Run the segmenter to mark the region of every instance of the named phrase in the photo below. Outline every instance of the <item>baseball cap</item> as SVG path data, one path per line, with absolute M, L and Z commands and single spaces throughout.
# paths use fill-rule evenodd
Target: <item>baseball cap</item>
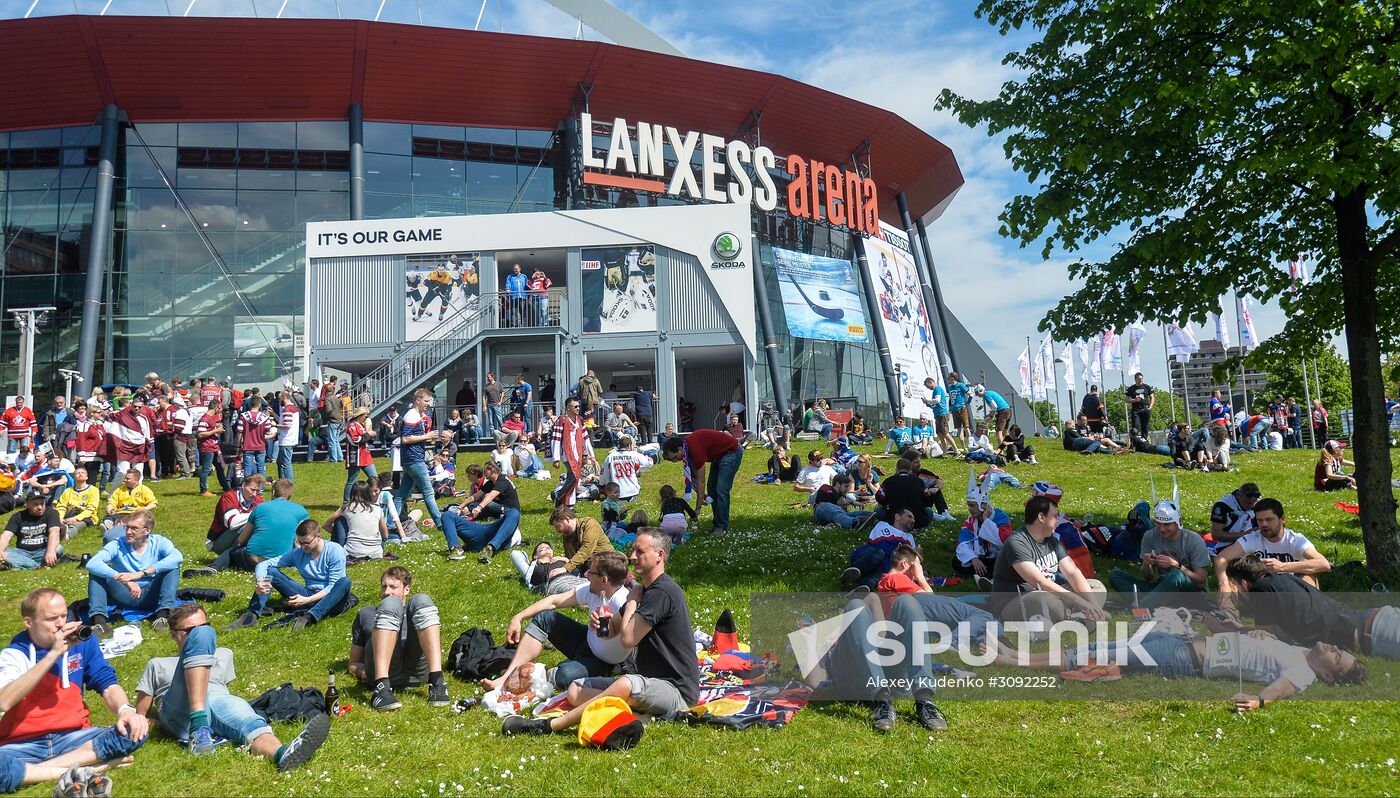
M 1346 445 L 1336 440 L 1328 440 L 1325 445 L 1326 448 L 1339 449 L 1346 448 Z
M 25 498 L 25 502 L 37 500 L 43 501 L 47 499 L 44 493 L 41 490 L 33 489 L 26 493 Z

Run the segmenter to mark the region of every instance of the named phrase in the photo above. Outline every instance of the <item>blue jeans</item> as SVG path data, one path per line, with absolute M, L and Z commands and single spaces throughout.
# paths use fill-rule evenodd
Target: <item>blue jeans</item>
M 956 633 L 960 633 L 959 624 L 966 622 L 969 636 L 973 639 L 985 641 L 989 624 L 995 622 L 994 616 L 979 607 L 950 597 L 927 593 L 903 594 L 892 604 L 889 616 L 904 631 L 900 638 L 905 647 L 906 676 L 911 680 L 913 694 L 919 697 L 932 694 L 934 664 L 930 656 L 918 657 L 917 652 L 926 642 L 915 638 L 915 622 L 922 621 L 944 624 Z
M 114 610 L 129 609 L 151 612 L 162 609 L 173 609 L 178 603 L 177 593 L 179 585 L 180 572 L 178 568 L 157 574 L 149 579 L 138 580 L 142 591 L 140 598 L 132 597 L 128 587 L 112 578 L 106 578 L 90 575 L 88 580 L 89 614 L 111 616 Z
M 880 578 L 889 570 L 890 564 L 889 559 L 891 551 L 872 544 L 866 543 L 856 548 L 850 556 L 850 566 L 857 568 L 860 572 L 859 584 L 863 584 L 874 590 Z
M 494 432 L 502 427 L 504 419 L 504 407 L 488 404 L 485 409 L 484 420 L 484 437 L 489 438 L 493 436 Z
M 9 546 L 5 551 L 6 557 L 12 568 L 20 570 L 31 570 L 45 566 L 44 559 L 45 551 L 28 551 Z M 61 556 L 64 548 L 60 545 L 56 549 L 56 556 Z
M 265 442 L 266 450 L 265 462 L 276 464 L 280 451 L 280 444 L 274 439 Z
M 995 472 L 991 474 L 991 479 L 987 486 L 989 492 L 997 486 L 1004 483 L 1014 488 L 1018 488 L 1022 487 L 1021 482 L 1012 474 L 1008 472 Z
M 425 462 L 421 462 L 403 464 L 403 475 L 396 496 L 396 510 L 401 518 L 405 516 L 405 506 L 408 498 L 416 488 L 422 496 L 434 524 L 442 526 L 442 514 L 437 504 Z
M 814 520 L 821 524 L 835 524 L 848 529 L 853 528 L 874 513 L 866 511 L 860 511 L 848 512 L 837 505 L 829 502 L 821 502 L 813 506 L 813 512 Z
M 266 451 L 247 451 L 243 453 L 243 464 L 244 480 L 256 473 L 266 476 Z
M 293 465 L 294 447 L 286 445 L 278 445 L 275 461 L 278 472 L 278 478 L 283 479 L 294 480 L 294 470 Z
M 553 683 L 557 690 L 565 690 L 575 679 L 612 675 L 618 667 L 604 662 L 593 654 L 587 642 L 588 627 L 581 623 L 554 610 L 546 610 L 534 616 L 523 632 L 543 643 L 547 641 L 567 658 L 561 662 L 554 674 Z
M 222 490 L 228 490 L 230 486 L 222 469 L 215 469 L 214 464 L 217 452 L 198 452 L 198 471 L 200 492 L 206 492 L 208 488 L 208 477 L 211 470 L 215 471 Z
M 372 463 L 364 467 L 356 466 L 351 466 L 347 468 L 347 478 L 344 486 L 343 497 L 343 503 L 349 502 L 351 491 L 357 479 L 357 477 L 362 471 L 366 478 L 377 478 L 378 474 L 374 464 Z
M 1097 441 L 1086 438 L 1080 438 L 1073 441 L 1071 445 L 1074 451 L 1092 453 L 1097 453 L 1102 449 L 1101 444 Z
M 32 440 L 28 437 L 7 437 L 7 453 L 12 454 L 17 453 L 19 446 L 30 446 Z
M 1125 671 L 1154 671 L 1164 679 L 1181 678 L 1199 675 L 1200 671 L 1195 662 L 1190 640 L 1176 635 L 1158 632 L 1153 632 L 1144 636 L 1138 645 L 1155 661 L 1156 665 L 1149 665 L 1138 657 L 1134 649 L 1119 641 L 1109 646 L 1109 662 L 1100 664 L 1116 664 Z M 1072 670 L 1083 664 L 1081 652 L 1071 650 L 1065 653 L 1064 665 L 1067 670 Z
M 832 686 L 842 700 L 872 700 L 882 691 L 875 686 L 883 684 L 884 672 L 873 653 L 874 649 L 868 638 L 868 631 L 873 621 L 873 616 L 870 608 L 863 600 L 853 599 L 844 606 L 843 614 L 852 613 L 853 620 L 830 649 L 828 671 L 832 681 Z
M 126 756 L 141 747 L 147 738 L 132 740 L 124 736 L 112 726 L 51 733 L 32 739 L 0 746 L 0 793 L 11 793 L 19 790 L 22 782 L 26 764 L 39 764 L 73 751 L 91 742 L 94 752 L 94 760 L 85 764 L 94 765 L 101 762 Z
M 328 616 L 340 614 L 348 608 L 348 600 L 352 583 L 348 577 L 342 577 L 332 584 L 324 597 L 307 610 L 318 622 Z M 282 597 L 313 595 L 314 591 L 291 579 L 279 570 L 270 568 L 269 577 L 272 586 Z M 250 612 L 260 615 L 265 611 L 270 595 L 254 593 L 248 608 Z
M 712 511 L 713 515 L 712 527 L 714 531 L 725 531 L 729 528 L 730 495 L 735 477 L 742 463 L 743 449 L 739 448 L 722 456 L 712 465 L 708 476 L 706 494 L 713 499 Z
M 190 709 L 185 674 L 185 667 L 213 667 L 218 636 L 213 626 L 201 626 L 191 630 L 180 653 L 171 683 L 160 703 L 160 720 L 164 730 L 183 743 L 188 738 Z M 272 732 L 271 728 L 253 709 L 245 699 L 229 694 L 226 687 L 210 682 L 205 702 L 212 731 L 217 735 L 240 744 L 248 743 L 258 736 Z
M 1181 569 L 1174 569 L 1160 575 L 1156 582 L 1149 582 L 1130 571 L 1115 568 L 1110 571 L 1108 581 L 1113 590 L 1126 595 L 1138 593 L 1140 606 L 1151 608 L 1164 605 L 1178 605 L 1183 601 L 1176 593 L 1201 592 Z
M 502 517 L 488 524 L 484 524 L 471 521 L 458 514 L 447 514 L 442 517 L 441 525 L 448 547 L 462 546 L 470 551 L 479 551 L 490 545 L 496 553 L 510 547 L 510 543 L 514 534 L 519 527 L 520 511 L 512 508 L 504 508 Z
M 340 422 L 333 422 L 326 425 L 324 429 L 326 434 L 328 450 L 328 461 L 333 462 L 341 462 L 343 458 L 341 447 L 342 428 Z
M 819 431 L 819 435 L 821 439 L 826 440 L 830 439 L 831 434 L 834 428 L 833 424 L 829 422 L 821 424 Z

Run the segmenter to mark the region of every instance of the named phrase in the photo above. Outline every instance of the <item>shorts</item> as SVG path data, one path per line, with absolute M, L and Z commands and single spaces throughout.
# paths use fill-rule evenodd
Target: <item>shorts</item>
M 960 430 L 970 430 L 971 426 L 969 420 L 969 411 L 967 407 L 952 410 L 952 416 L 955 427 Z
M 1008 408 L 997 411 L 995 425 L 998 432 L 1006 432 L 1009 428 L 1010 421 L 1012 416 L 1012 411 Z
M 636 674 L 628 674 L 622 677 L 630 681 L 631 691 L 627 700 L 629 705 L 636 711 L 645 715 L 658 716 L 686 710 L 689 706 L 676 687 L 668 681 Z M 575 681 L 583 687 L 595 690 L 605 690 L 617 681 L 615 677 L 588 677 Z
M 934 419 L 936 431 L 940 437 L 947 434 L 949 430 L 949 415 L 935 415 Z

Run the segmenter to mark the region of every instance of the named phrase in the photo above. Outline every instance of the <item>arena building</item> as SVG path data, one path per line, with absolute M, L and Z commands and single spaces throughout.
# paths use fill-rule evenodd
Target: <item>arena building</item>
M 956 270 L 958 253 L 932 253 L 926 234 L 963 182 L 949 148 L 893 113 L 783 77 L 609 43 L 360 21 L 62 16 L 0 22 L 0 215 L 5 263 L 0 295 L 5 310 L 51 305 L 35 353 L 35 392 L 41 402 L 63 388 L 57 369 L 75 367 L 92 383 L 139 381 L 147 372 L 266 385 L 340 371 L 379 409 L 424 384 L 448 398 L 489 371 L 564 390 L 589 368 L 623 395 L 647 385 L 663 397 L 656 422 L 676 421 L 676 398 L 696 404 L 695 426 L 710 426 L 720 405 L 740 397 L 754 425 L 760 406 L 783 408 L 820 397 L 884 423 L 892 405 L 918 412 L 923 378 L 952 366 L 1011 397 L 1005 379 L 940 300 L 935 263 Z M 18 333 L 6 325 L 0 379 L 15 384 Z

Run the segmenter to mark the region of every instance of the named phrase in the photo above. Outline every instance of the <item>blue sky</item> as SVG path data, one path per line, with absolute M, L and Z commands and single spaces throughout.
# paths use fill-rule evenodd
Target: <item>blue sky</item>
M 1030 187 L 1008 164 L 1000 143 L 934 109 L 934 99 L 945 86 L 977 99 L 990 97 L 1014 74 L 1001 64 L 1003 55 L 1028 41 L 1025 32 L 1003 39 L 992 26 L 974 16 L 975 3 L 899 0 L 852 4 L 815 0 L 708 0 L 704 2 L 660 2 L 656 0 L 616 0 L 615 4 L 692 57 L 782 74 L 895 112 L 952 147 L 967 182 L 942 217 L 930 226 L 935 261 L 947 304 L 1009 376 L 1014 376 L 1016 357 L 1046 311 L 1071 288 L 1063 254 L 1043 262 L 1038 248 L 1024 249 L 998 235 L 997 216 L 1008 200 Z M 477 0 L 381 0 L 361 0 L 339 0 L 342 16 L 415 24 L 420 20 L 434 26 L 472 28 L 483 5 Z M 481 29 L 572 38 L 578 26 L 573 18 L 540 0 L 486 0 Z M 195 0 L 194 16 L 276 16 L 284 0 Z M 112 0 L 108 14 L 150 14 L 183 13 L 191 0 Z M 1151 325 L 1145 346 L 1144 370 L 1149 381 L 1162 386 L 1167 380 L 1159 327 Z M 34 14 L 98 13 L 109 0 L 40 0 Z M 286 0 L 283 17 L 337 17 L 335 0 Z M 1284 318 L 1279 308 L 1266 306 L 1255 310 L 1256 330 L 1264 339 L 1281 330 Z M 33 0 L 0 0 L 0 17 L 22 16 Z M 1086 258 L 1107 251 L 1086 250 Z M 590 30 L 585 38 L 603 38 Z

